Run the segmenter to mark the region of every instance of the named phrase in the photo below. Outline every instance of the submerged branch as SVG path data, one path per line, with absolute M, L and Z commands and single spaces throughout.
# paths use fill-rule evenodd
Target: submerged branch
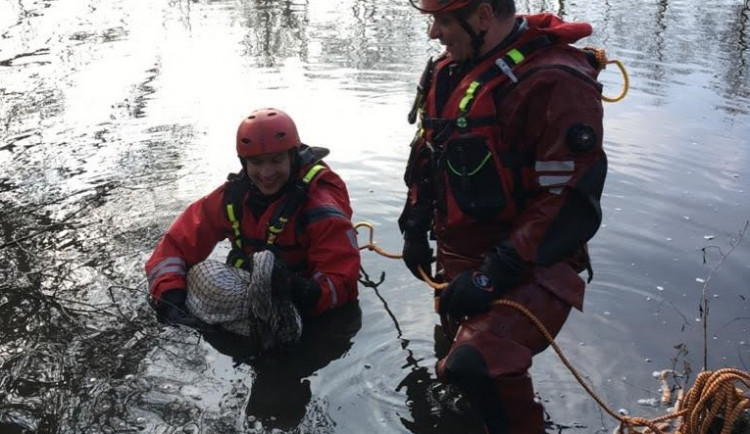
M 724 262 L 741 242 L 750 224 L 750 221 L 746 221 L 743 227 L 739 232 L 738 237 L 734 242 L 730 241 L 730 248 L 725 254 L 719 248 L 720 256 L 720 260 L 709 273 L 702 286 L 702 296 L 700 308 L 700 316 L 703 323 L 703 370 L 707 370 L 708 350 L 708 326 L 709 300 L 707 294 L 708 285 L 715 272 L 721 267 Z M 708 247 L 705 247 L 701 249 L 704 256 L 704 264 L 706 261 L 706 255 Z

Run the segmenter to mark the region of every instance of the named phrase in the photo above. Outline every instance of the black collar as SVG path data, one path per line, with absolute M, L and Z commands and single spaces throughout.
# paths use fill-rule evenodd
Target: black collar
M 528 23 L 525 17 L 517 17 L 515 21 L 514 26 L 510 33 L 499 43 L 485 54 L 476 58 L 473 58 L 460 63 L 455 64 L 458 71 L 466 72 L 482 62 L 486 59 L 494 56 L 514 43 L 528 28 Z

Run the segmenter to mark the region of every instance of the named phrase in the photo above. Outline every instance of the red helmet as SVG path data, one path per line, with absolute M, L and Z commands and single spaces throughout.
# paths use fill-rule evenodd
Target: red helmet
M 237 154 L 241 158 L 245 158 L 263 154 L 280 152 L 299 147 L 301 143 L 295 123 L 288 114 L 280 110 L 271 108 L 266 108 L 253 111 L 249 116 L 242 121 L 237 130 L 236 145 Z
M 475 1 L 473 0 L 409 0 L 412 6 L 424 13 L 447 12 L 459 10 L 469 5 Z

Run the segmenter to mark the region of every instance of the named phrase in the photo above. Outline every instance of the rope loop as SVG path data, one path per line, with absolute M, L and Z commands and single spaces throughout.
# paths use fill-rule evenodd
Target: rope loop
M 623 87 L 620 95 L 613 97 L 609 97 L 602 95 L 602 100 L 611 103 L 618 102 L 623 99 L 627 94 L 630 86 L 629 81 L 629 77 L 624 65 L 622 62 L 616 59 L 611 60 L 606 57 L 606 53 L 604 49 L 589 46 L 585 46 L 582 50 L 592 53 L 595 57 L 597 66 L 597 73 L 601 72 L 601 70 L 605 69 L 608 64 L 615 64 L 620 71 L 623 77 Z
M 369 229 L 369 240 L 367 244 L 358 248 L 361 250 L 368 249 L 366 250 L 374 251 L 382 256 L 387 257 L 393 259 L 398 259 L 402 258 L 402 255 L 391 253 L 388 252 L 375 245 L 374 238 L 374 225 L 368 222 L 359 222 L 353 225 L 355 230 L 359 235 L 358 227 L 365 227 Z

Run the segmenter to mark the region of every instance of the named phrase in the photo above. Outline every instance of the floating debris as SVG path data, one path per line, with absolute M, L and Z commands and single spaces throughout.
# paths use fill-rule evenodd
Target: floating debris
M 644 398 L 636 400 L 639 405 L 654 407 L 657 407 L 659 404 L 659 400 L 655 398 Z

